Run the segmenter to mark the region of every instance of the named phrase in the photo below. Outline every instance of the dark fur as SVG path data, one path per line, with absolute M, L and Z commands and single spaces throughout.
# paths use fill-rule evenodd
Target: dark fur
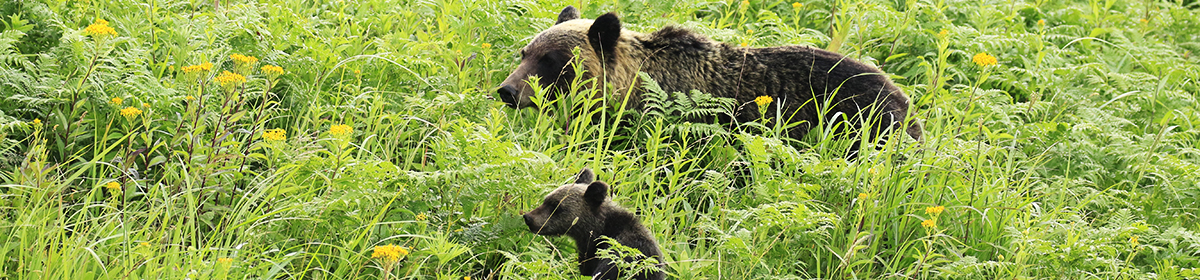
M 694 89 L 717 96 L 733 98 L 742 103 L 734 117 L 741 122 L 759 119 L 758 107 L 752 102 L 756 97 L 766 95 L 774 99 L 767 111 L 767 117 L 775 118 L 776 107 L 782 105 L 783 119 L 791 123 L 804 122 L 790 130 L 790 137 L 800 139 L 821 120 L 848 120 L 857 129 L 861 123 L 870 123 L 874 137 L 887 129 L 901 129 L 908 114 L 909 99 L 882 71 L 839 54 L 806 46 L 786 46 L 762 48 L 743 48 L 720 42 L 682 28 L 669 26 L 648 35 L 621 29 L 621 25 L 615 14 L 606 14 L 591 22 L 577 22 L 578 10 L 568 6 L 560 15 L 555 26 L 539 34 L 522 51 L 524 59 L 498 90 L 502 100 L 516 108 L 532 106 L 527 100 L 534 92 L 525 82 L 528 77 L 536 75 L 541 77 L 540 83 L 554 94 L 562 91 L 573 77 L 569 68 L 570 50 L 577 46 L 583 49 L 585 78 L 602 75 L 602 80 L 616 86 L 618 95 L 630 86 L 638 87 L 636 72 L 646 72 L 668 92 L 687 92 Z M 918 122 L 911 122 L 905 132 L 915 139 L 921 140 L 922 130 Z M 635 88 L 631 106 L 640 107 L 638 92 Z M 580 28 L 580 24 L 591 24 L 585 31 Z
M 578 176 L 575 183 L 562 186 L 548 194 L 541 205 L 523 216 L 527 225 L 532 232 L 542 235 L 556 236 L 565 234 L 575 240 L 577 247 L 580 274 L 587 276 L 597 276 L 593 279 L 622 279 L 627 272 L 619 271 L 611 259 L 600 259 L 596 257 L 596 251 L 610 247 L 602 243 L 601 236 L 612 238 L 622 245 L 640 250 L 647 257 L 653 257 L 661 263 L 661 253 L 653 236 L 634 214 L 614 204 L 608 197 L 609 186 L 603 182 L 594 180 L 594 173 L 589 169 L 584 169 Z M 644 280 L 665 279 L 663 271 L 650 274 L 644 273 L 636 275 L 634 279 Z M 624 261 L 635 261 L 634 256 L 627 256 Z

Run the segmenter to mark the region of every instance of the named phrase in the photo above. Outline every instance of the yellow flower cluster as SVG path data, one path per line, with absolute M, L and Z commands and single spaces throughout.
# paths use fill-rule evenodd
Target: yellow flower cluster
M 148 103 L 142 103 L 142 107 L 149 107 L 152 106 Z
M 188 101 L 193 101 L 197 98 L 193 97 L 195 96 L 189 95 L 185 97 L 185 100 Z
M 122 188 L 121 187 L 120 183 L 113 181 L 105 184 L 105 188 L 109 190 L 110 191 L 118 191 Z
M 281 75 L 284 73 L 284 69 L 278 66 L 270 65 L 266 65 L 262 67 L 261 66 L 261 71 L 265 74 L 269 76 L 276 76 Z
M 329 133 L 332 135 L 337 136 L 342 136 L 350 134 L 353 130 L 353 128 L 348 125 L 342 124 L 338 124 L 340 125 L 335 125 L 331 126 Z
M 867 193 L 859 193 L 857 197 L 858 200 L 863 201 L 870 197 L 869 196 Z
M 933 206 L 931 207 L 926 207 L 925 210 L 926 214 L 936 215 L 940 215 L 945 209 L 945 207 L 943 206 Z
M 1039 19 L 1037 22 L 1038 25 L 1045 25 L 1045 20 L 1043 19 Z
M 375 247 L 371 257 L 376 259 L 380 259 L 389 262 L 394 262 L 408 255 L 409 253 L 408 249 L 404 247 L 388 244 L 389 245 L 377 246 Z
M 973 62 L 980 66 L 984 67 L 997 64 L 998 62 L 996 58 L 986 53 L 981 53 L 976 54 L 973 58 Z
M 110 100 L 111 105 L 112 104 L 121 104 L 123 101 L 123 99 L 119 97 L 115 97 Z
M 94 23 L 85 28 L 84 33 L 90 36 L 103 38 L 109 36 L 117 36 L 116 30 L 109 26 L 109 22 L 105 20 L 101 19 L 97 19 Z
M 199 72 L 205 72 L 209 71 L 213 68 L 213 64 L 209 62 L 205 62 L 198 65 L 193 65 L 185 66 L 181 68 L 185 74 L 189 74 Z
M 266 140 L 273 141 L 281 141 L 286 140 L 286 131 L 283 129 L 269 129 L 263 132 L 263 136 Z
M 135 117 L 141 114 L 143 111 L 137 108 L 130 106 L 120 110 L 120 114 L 123 116 L 128 117 Z
M 217 259 L 217 263 L 223 265 L 227 265 L 231 264 L 233 260 L 230 258 L 226 258 L 222 257 Z
M 42 121 L 39 119 L 35 118 L 31 123 L 32 125 L 37 126 L 42 124 Z
M 493 45 L 489 43 L 482 43 L 481 46 L 482 48 L 487 49 L 491 47 Z
M 1138 237 L 1135 235 L 1131 237 L 1130 242 L 1133 246 L 1138 246 L 1139 244 Z
M 769 96 L 760 96 L 756 98 L 755 97 L 754 101 L 759 107 L 763 107 L 773 102 L 773 98 Z
M 256 57 L 243 55 L 235 53 L 235 54 L 230 55 L 230 58 L 237 64 L 246 64 L 251 65 L 257 63 L 258 59 Z
M 802 7 L 804 5 L 798 2 L 794 2 L 793 1 L 792 6 L 794 9 L 798 9 Z
M 923 227 L 928 228 L 936 228 L 936 220 L 932 219 L 925 219 L 921 224 Z
M 223 87 L 229 88 L 234 87 L 240 85 L 246 81 L 245 76 L 228 71 L 224 71 L 214 78 L 215 82 L 216 81 Z
M 427 217 L 424 213 L 420 213 L 415 217 L 417 221 L 424 221 L 428 218 Z

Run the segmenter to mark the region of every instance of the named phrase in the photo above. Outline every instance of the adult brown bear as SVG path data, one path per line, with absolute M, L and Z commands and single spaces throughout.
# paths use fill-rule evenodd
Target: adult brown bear
M 528 84 L 530 76 L 538 76 L 540 85 L 552 96 L 568 89 L 575 74 L 570 64 L 576 60 L 571 51 L 577 47 L 581 48 L 583 79 L 599 76 L 601 81 L 614 87 L 616 95 L 632 92 L 629 105 L 636 109 L 640 106 L 639 89 L 628 91 L 629 87 L 639 85 L 637 72 L 645 72 L 667 92 L 688 92 L 693 89 L 719 97 L 733 98 L 743 105 L 736 109 L 734 119 L 741 122 L 752 121 L 762 117 L 753 100 L 760 96 L 770 96 L 774 100 L 765 111 L 767 118 L 776 118 L 776 112 L 780 112 L 784 121 L 796 125 L 788 131 L 791 138 L 800 139 L 819 121 L 847 121 L 856 132 L 866 124 L 871 124 L 871 136 L 879 135 L 884 131 L 904 128 L 910 99 L 878 69 L 836 53 L 805 46 L 786 46 L 762 48 L 743 48 L 720 42 L 682 28 L 669 26 L 655 32 L 647 34 L 624 30 L 618 17 L 612 13 L 605 14 L 594 20 L 579 19 L 579 11 L 569 5 L 561 12 L 555 25 L 536 35 L 521 52 L 522 58 L 520 65 L 501 85 L 497 91 L 502 101 L 515 108 L 531 107 L 534 88 Z M 905 130 L 913 139 L 921 140 L 922 131 L 918 123 L 910 122 Z M 621 101 L 624 96 L 614 96 Z

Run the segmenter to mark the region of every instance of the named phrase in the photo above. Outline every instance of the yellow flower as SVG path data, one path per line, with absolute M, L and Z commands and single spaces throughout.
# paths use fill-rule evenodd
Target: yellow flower
M 740 43 L 740 47 L 746 47 L 749 45 L 746 43 Z
M 341 124 L 337 125 L 335 125 L 331 126 L 329 133 L 332 135 L 337 136 L 342 136 L 350 134 L 353 130 L 349 125 Z
M 281 141 L 286 140 L 286 131 L 283 129 L 269 129 L 263 132 L 263 138 L 269 141 Z
M 123 101 L 123 99 L 118 97 L 115 97 L 110 100 L 111 105 L 112 104 L 121 104 Z
M 142 107 L 150 107 L 150 104 L 148 103 L 142 103 Z
M 750 2 L 747 0 L 743 0 L 741 3 L 742 6 L 745 6 L 750 5 Z
M 798 2 L 794 2 L 793 1 L 792 6 L 794 9 L 798 9 L 802 7 L 804 5 Z
M 1139 18 L 1139 22 L 1143 24 L 1148 24 L 1149 22 L 1149 20 L 1144 18 L 1140 19 Z
M 198 65 L 185 66 L 180 69 L 186 74 L 189 74 L 199 72 L 205 72 L 210 70 L 213 68 L 213 64 L 209 62 L 205 62 Z
M 747 34 L 753 34 L 754 32 L 754 30 L 752 29 L 748 29 L 747 32 Z
M 858 200 L 863 201 L 870 197 L 869 196 L 867 193 L 861 193 L 857 195 Z
M 993 65 L 997 64 L 997 59 L 993 56 L 981 52 L 977 54 L 972 58 L 973 62 L 980 66 L 987 67 L 985 66 Z
M 243 55 L 235 53 L 235 54 L 230 55 L 230 57 L 235 63 L 236 64 L 241 65 L 245 64 L 246 65 L 252 65 L 256 63 L 257 63 L 258 59 L 256 57 Z
M 948 35 L 948 31 L 949 30 L 943 29 L 939 31 L 938 36 L 941 37 L 946 37 Z
M 1130 242 L 1133 246 L 1138 246 L 1139 244 L 1138 239 L 1139 238 L 1135 235 L 1131 237 Z
M 144 247 L 150 247 L 150 243 L 146 242 L 142 242 L 138 244 L 141 246 Z
M 926 214 L 939 215 L 945 210 L 945 206 L 935 206 L 931 207 L 927 207 L 925 208 L 925 212 Z
M 193 97 L 195 96 L 189 95 L 185 97 L 185 100 L 188 101 L 193 101 L 197 98 Z
M 140 115 L 143 111 L 134 107 L 130 106 L 120 110 L 120 114 L 123 116 L 131 118 Z
M 217 262 L 222 265 L 226 265 L 230 264 L 233 260 L 230 258 L 226 258 L 222 257 L 217 259 Z
M 119 191 L 121 190 L 121 186 L 120 183 L 113 181 L 112 181 L 105 184 L 105 188 L 109 190 L 110 191 Z
M 101 19 L 97 19 L 94 23 L 85 28 L 84 33 L 87 35 L 92 36 L 96 38 L 106 38 L 109 36 L 117 36 L 116 30 L 112 28 L 106 20 Z
M 465 276 L 464 275 L 463 280 L 471 280 L 471 277 L 467 276 Z
M 386 245 L 380 246 L 375 246 L 371 257 L 374 258 L 383 260 L 387 262 L 395 262 L 408 255 L 409 253 L 408 249 L 404 247 L 403 247 L 390 244 Z
M 278 66 L 270 65 L 266 65 L 261 68 L 261 69 L 263 73 L 273 78 L 283 74 L 284 72 L 283 68 L 282 68 Z
M 36 118 L 31 122 L 32 125 L 37 126 L 42 124 L 42 121 L 40 119 Z
M 223 87 L 229 89 L 240 85 L 246 81 L 245 76 L 228 71 L 224 71 L 213 79 L 216 81 Z
M 1045 20 L 1043 19 L 1039 19 L 1037 22 L 1038 25 L 1045 25 Z
M 489 43 L 482 43 L 481 46 L 482 48 L 487 49 L 491 47 L 493 45 Z
M 423 221 L 427 219 L 427 217 L 424 213 L 420 213 L 416 216 L 416 220 L 419 221 Z
M 773 102 L 773 98 L 769 96 L 760 96 L 754 99 L 754 102 L 760 107 L 764 107 Z
M 926 228 L 936 228 L 936 220 L 932 219 L 927 219 L 922 222 L 921 225 Z

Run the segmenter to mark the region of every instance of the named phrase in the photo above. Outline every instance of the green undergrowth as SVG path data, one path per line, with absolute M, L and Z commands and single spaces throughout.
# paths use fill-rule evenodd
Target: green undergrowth
M 613 200 L 635 211 L 656 236 L 664 255 L 663 271 L 676 279 L 1200 279 L 1200 58 L 1200 3 L 1193 1 L 688 1 L 604 2 L 504 1 L 36 1 L 0 0 L 0 276 L 4 279 L 579 279 L 573 241 L 531 234 L 519 216 L 585 166 L 613 186 Z M 622 100 L 586 98 L 611 91 L 578 79 L 564 98 L 538 100 L 541 109 L 514 110 L 499 103 L 493 90 L 517 66 L 517 52 L 567 5 L 576 5 L 588 19 L 615 10 L 627 29 L 649 33 L 665 25 L 679 25 L 727 43 L 759 47 L 796 44 L 832 49 L 885 70 L 913 101 L 913 114 L 925 128 L 922 142 L 895 131 L 881 148 L 837 136 L 838 124 L 819 123 L 804 139 L 787 139 L 788 123 L 774 118 L 735 124 L 712 124 L 690 120 L 717 119 L 753 101 L 721 99 L 701 92 L 666 93 L 647 80 L 643 107 L 622 106 Z M 865 148 L 851 161 L 845 154 L 854 144 Z

